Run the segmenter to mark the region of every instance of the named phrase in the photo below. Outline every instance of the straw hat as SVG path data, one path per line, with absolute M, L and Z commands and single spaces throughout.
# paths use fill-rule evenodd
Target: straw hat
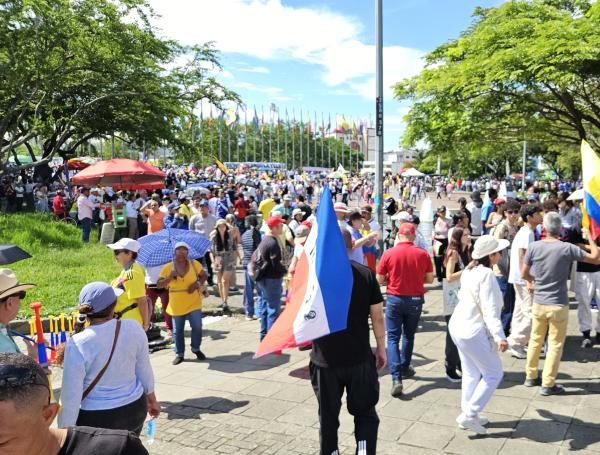
M 19 283 L 16 276 L 12 270 L 3 267 L 0 271 L 0 300 L 28 289 L 34 288 L 36 286 L 33 284 Z

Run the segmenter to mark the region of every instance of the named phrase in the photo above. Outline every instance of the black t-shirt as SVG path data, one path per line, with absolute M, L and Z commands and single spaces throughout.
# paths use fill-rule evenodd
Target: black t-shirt
M 577 262 L 577 272 L 596 272 L 600 271 L 600 265 L 591 264 L 583 262 Z M 572 230 L 570 239 L 568 240 L 572 243 L 577 244 L 589 244 L 589 241 L 583 238 L 582 234 L 578 231 Z M 597 238 L 596 244 L 600 246 Z
M 134 433 L 123 430 L 111 430 L 98 428 L 84 427 L 72 427 L 67 429 L 67 436 L 65 442 L 58 455 L 148 455 L 148 451 L 145 449 L 140 440 Z
M 266 235 L 262 240 L 258 248 L 263 259 L 268 265 L 265 272 L 260 279 L 270 278 L 275 279 L 281 279 L 286 273 L 286 269 L 282 263 L 282 254 L 279 242 L 276 238 L 270 235 Z
M 367 267 L 351 260 L 353 276 L 353 284 L 349 309 L 347 326 L 345 330 L 328 335 L 313 341 L 313 348 L 311 352 L 311 361 L 319 367 L 344 367 L 356 365 L 365 362 L 372 354 L 369 337 L 369 326 L 368 321 L 371 305 L 382 303 L 383 299 L 375 273 Z

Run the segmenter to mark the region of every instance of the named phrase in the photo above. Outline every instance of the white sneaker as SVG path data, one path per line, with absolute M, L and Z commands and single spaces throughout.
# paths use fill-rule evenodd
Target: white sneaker
M 527 354 L 524 348 L 516 346 L 512 347 L 509 347 L 508 351 L 511 355 L 511 356 L 516 358 L 519 359 L 525 359 L 527 358 Z
M 487 429 L 482 425 L 477 417 L 471 418 L 462 413 L 455 419 L 461 429 L 467 429 L 475 432 L 480 435 L 487 435 Z
M 489 423 L 489 419 L 486 417 L 482 415 L 479 415 L 478 418 L 478 422 L 479 420 L 480 425 L 485 426 Z

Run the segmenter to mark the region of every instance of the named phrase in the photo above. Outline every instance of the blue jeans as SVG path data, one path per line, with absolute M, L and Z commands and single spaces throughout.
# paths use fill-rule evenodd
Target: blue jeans
M 261 297 L 261 290 L 250 277 L 247 271 L 245 271 L 245 285 L 243 297 L 243 304 L 246 316 L 252 317 L 255 315 L 254 294 L 255 288 L 257 291 L 259 302 Z
M 172 316 L 173 324 L 173 336 L 175 340 L 175 352 L 177 356 L 182 357 L 184 356 L 185 346 L 184 337 L 185 321 L 188 320 L 191 327 L 191 351 L 194 353 L 200 351 L 200 346 L 202 338 L 202 316 L 203 314 L 201 310 L 195 310 L 187 314 L 180 316 Z
M 503 296 L 503 305 L 500 317 L 504 331 L 507 336 L 510 332 L 510 327 L 515 304 L 515 293 L 514 286 L 508 283 L 507 279 L 503 277 L 496 277 L 499 286 Z
M 82 242 L 84 243 L 88 243 L 90 235 L 92 223 L 92 219 L 90 218 L 84 218 L 80 220 L 80 221 L 82 229 Z
M 410 366 L 414 344 L 414 339 L 421 313 L 424 300 L 423 296 L 403 296 L 387 295 L 386 309 L 387 347 L 389 370 L 394 380 L 401 380 L 402 372 L 407 370 Z M 402 350 L 400 353 L 399 344 L 402 337 Z
M 256 282 L 259 291 L 258 308 L 258 314 L 260 318 L 261 326 L 260 334 L 261 340 L 265 337 L 268 331 L 274 323 L 278 315 L 281 305 L 281 299 L 283 288 L 282 283 L 282 279 L 266 278 Z

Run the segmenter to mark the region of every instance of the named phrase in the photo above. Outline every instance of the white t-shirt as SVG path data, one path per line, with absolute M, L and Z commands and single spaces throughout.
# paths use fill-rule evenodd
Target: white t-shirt
M 527 249 L 530 244 L 534 241 L 534 234 L 529 225 L 525 225 L 518 231 L 512 243 L 510 257 L 510 269 L 508 281 L 513 284 L 525 285 L 526 283 L 521 274 L 521 264 L 519 258 L 519 249 Z
M 466 207 L 471 214 L 471 229 L 472 235 L 477 236 L 481 235 L 482 231 L 481 208 L 477 206 L 474 202 L 469 202 Z

